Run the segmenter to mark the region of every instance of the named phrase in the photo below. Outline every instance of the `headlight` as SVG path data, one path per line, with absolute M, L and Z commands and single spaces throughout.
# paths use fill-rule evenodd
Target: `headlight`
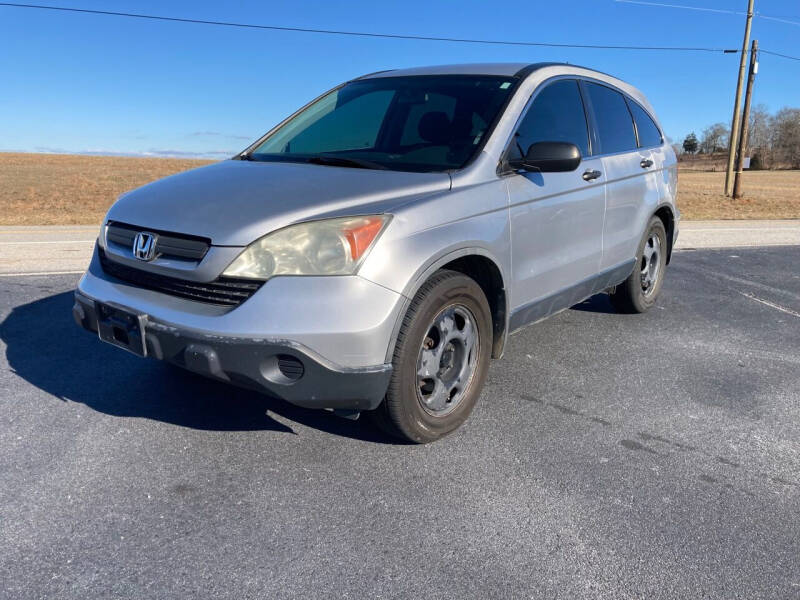
M 342 275 L 353 274 L 371 246 L 390 219 L 388 215 L 368 216 L 327 219 L 296 224 L 269 234 L 250 244 L 231 264 L 224 272 L 223 276 L 259 279 L 265 280 L 276 275 Z

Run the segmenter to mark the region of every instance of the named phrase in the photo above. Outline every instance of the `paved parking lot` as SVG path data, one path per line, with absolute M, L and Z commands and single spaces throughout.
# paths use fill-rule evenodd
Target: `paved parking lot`
M 0 277 L 0 598 L 276 598 L 287 597 L 542 598 L 796 598 L 800 596 L 800 262 L 800 246 L 762 249 L 682 251 L 674 258 L 659 306 L 645 316 L 617 315 L 602 295 L 512 337 L 505 358 L 493 364 L 483 397 L 469 423 L 452 437 L 428 446 L 397 445 L 363 423 L 296 408 L 135 357 L 100 343 L 71 323 L 70 306 L 77 275 Z

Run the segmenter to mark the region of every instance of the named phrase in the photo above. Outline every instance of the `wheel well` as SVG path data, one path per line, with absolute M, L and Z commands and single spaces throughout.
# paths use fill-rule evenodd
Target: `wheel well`
M 674 216 L 671 209 L 667 206 L 663 206 L 655 212 L 655 216 L 659 217 L 663 223 L 666 231 L 667 237 L 668 252 L 667 253 L 667 264 L 669 264 L 673 248 L 674 230 Z
M 502 355 L 506 332 L 506 294 L 501 273 L 496 264 L 489 258 L 479 255 L 467 255 L 454 260 L 440 268 L 463 273 L 475 280 L 482 289 L 488 301 L 491 310 L 493 326 L 492 358 L 498 358 Z

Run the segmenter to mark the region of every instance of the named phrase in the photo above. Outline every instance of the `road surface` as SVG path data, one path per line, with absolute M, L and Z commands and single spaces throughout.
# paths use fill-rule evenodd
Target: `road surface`
M 9 598 L 525 598 L 797 598 L 800 594 L 800 270 L 800 247 L 683 251 L 675 255 L 658 306 L 646 315 L 618 315 L 603 295 L 512 336 L 504 359 L 492 363 L 485 391 L 464 429 L 429 446 L 399 445 L 383 437 L 362 420 L 352 422 L 297 408 L 134 356 L 102 343 L 74 325 L 69 314 L 78 274 L 0 277 L 0 598 Z

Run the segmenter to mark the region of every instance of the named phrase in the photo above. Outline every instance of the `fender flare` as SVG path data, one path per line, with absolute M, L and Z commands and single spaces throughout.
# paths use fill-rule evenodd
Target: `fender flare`
M 670 219 L 670 224 L 665 224 L 665 227 L 667 235 L 667 243 L 668 247 L 666 264 L 670 263 L 675 241 L 677 235 L 679 218 L 676 214 L 677 210 L 670 202 L 661 202 L 652 213 L 650 218 L 657 217 L 661 218 L 658 214 L 665 210 L 669 213 Z
M 409 280 L 401 293 L 402 300 L 390 338 L 385 359 L 385 363 L 391 363 L 400 328 L 410 305 L 416 294 L 425 282 L 437 271 L 447 264 L 459 258 L 476 255 L 486 258 L 496 266 L 500 274 L 504 290 L 507 290 L 507 277 L 500 263 L 492 253 L 484 247 L 476 246 L 469 246 L 443 250 L 428 260 L 416 270 L 414 274 Z M 509 298 L 506 292 L 502 342 L 496 356 L 501 357 L 503 353 L 509 325 Z

